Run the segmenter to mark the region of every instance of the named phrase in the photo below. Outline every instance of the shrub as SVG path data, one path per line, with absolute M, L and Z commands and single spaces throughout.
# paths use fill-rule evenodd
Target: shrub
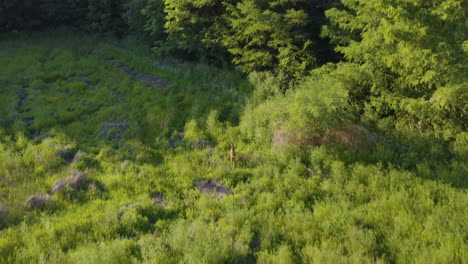
M 90 243 L 86 245 L 82 246 L 68 255 L 68 258 L 71 262 L 78 263 L 137 263 L 139 256 L 139 248 L 137 244 L 133 241 L 128 239 L 117 239 L 104 242 L 96 243 Z
M 302 146 L 306 145 L 323 144 L 322 136 L 327 129 L 335 129 L 343 124 L 345 125 L 353 120 L 352 113 L 347 105 L 347 94 L 341 87 L 336 85 L 332 86 L 325 80 L 317 80 L 309 79 L 302 84 L 300 89 L 290 92 L 285 96 L 270 99 L 256 107 L 248 106 L 242 119 L 241 127 L 248 136 L 257 139 L 261 142 L 273 142 L 273 144 L 294 144 Z

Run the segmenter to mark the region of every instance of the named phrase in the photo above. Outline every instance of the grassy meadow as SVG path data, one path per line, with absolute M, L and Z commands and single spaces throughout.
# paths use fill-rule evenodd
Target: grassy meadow
M 366 127 L 365 139 L 374 138 L 373 144 L 356 144 L 343 140 L 330 140 L 312 144 L 288 144 L 295 141 L 281 133 L 282 126 L 299 127 L 302 119 L 320 120 L 341 114 L 342 95 L 332 90 L 323 101 L 316 99 L 322 83 L 308 83 L 283 95 L 272 89 L 277 83 L 272 76 L 256 73 L 247 76 L 231 68 L 216 68 L 205 64 L 155 57 L 149 47 L 132 38 L 117 40 L 110 37 L 85 35 L 68 29 L 31 33 L 5 33 L 0 35 L 0 263 L 435 263 L 468 263 L 468 133 L 459 133 L 453 141 L 444 141 L 429 133 L 386 129 L 385 125 L 363 120 L 354 122 Z M 86 173 L 87 184 L 81 188 L 68 187 L 52 195 L 52 187 L 57 181 L 69 178 L 76 172 Z M 25 202 L 31 195 L 48 194 L 49 200 L 37 207 Z M 198 187 L 203 179 L 223 185 L 205 193 Z M 229 159 L 230 143 L 235 144 L 236 158 L 233 165 Z M 153 76 L 160 84 L 154 85 L 137 76 Z M 220 195 L 219 189 L 229 188 L 228 195 Z

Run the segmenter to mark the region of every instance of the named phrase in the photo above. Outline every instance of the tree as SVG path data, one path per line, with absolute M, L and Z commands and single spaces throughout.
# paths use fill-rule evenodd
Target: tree
M 324 44 L 320 37 L 320 28 L 324 20 L 324 1 L 290 0 L 243 0 L 242 2 L 228 5 L 227 19 L 229 23 L 229 30 L 223 40 L 223 44 L 234 57 L 233 62 L 239 65 L 241 69 L 247 72 L 267 70 L 273 70 L 290 77 L 302 77 L 310 69 L 317 65 L 317 55 L 320 48 L 317 43 Z M 338 1 L 327 1 L 331 7 Z
M 164 0 L 150 0 L 146 2 L 146 5 L 140 12 L 143 17 L 144 21 L 144 26 L 140 29 L 145 31 L 149 36 L 146 37 L 153 41 L 160 41 L 166 38 L 164 27 L 165 22 L 166 22 L 164 10 Z
M 234 0 L 230 1 L 206 0 L 164 0 L 165 6 L 166 19 L 165 30 L 168 35 L 166 40 L 158 43 L 156 50 L 161 53 L 165 53 L 177 50 L 181 50 L 193 57 L 199 57 L 203 58 L 212 57 L 222 61 L 226 54 L 225 50 L 222 48 L 220 35 L 224 32 L 226 28 L 223 17 L 225 10 L 224 3 L 236 1 Z
M 230 5 L 228 19 L 230 27 L 229 33 L 224 38 L 223 43 L 234 57 L 233 62 L 239 65 L 243 71 L 249 72 L 276 69 L 289 75 L 300 75 L 316 63 L 311 51 L 312 42 L 304 32 L 307 25 L 309 17 L 305 11 L 297 8 L 303 1 L 259 1 L 245 0 L 235 5 Z
M 399 125 L 405 125 L 422 129 L 433 128 L 443 133 L 448 138 L 458 131 L 466 130 L 467 118 L 467 78 L 467 51 L 468 43 L 465 39 L 467 34 L 466 22 L 468 9 L 465 0 L 343 0 L 344 9 L 333 8 L 325 12 L 331 24 L 324 27 L 324 36 L 330 37 L 336 45 L 336 50 L 342 53 L 348 62 L 356 65 L 363 81 L 349 88 L 353 101 L 369 112 L 375 112 L 381 117 L 391 116 L 397 118 Z
M 32 0 L 0 0 L 0 31 L 16 30 L 25 29 L 31 29 L 40 26 L 42 22 L 41 17 L 37 10 L 40 10 L 40 2 Z
M 41 0 L 40 8 L 41 12 L 40 13 L 42 18 L 43 24 L 47 26 L 54 25 L 69 25 L 80 26 L 79 22 L 85 21 L 83 19 L 86 15 L 88 7 L 88 1 L 78 0 Z

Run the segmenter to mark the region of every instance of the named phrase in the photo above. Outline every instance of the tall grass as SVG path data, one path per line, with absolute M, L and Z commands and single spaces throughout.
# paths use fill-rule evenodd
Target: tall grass
M 0 47 L 0 202 L 4 209 L 0 214 L 0 263 L 351 263 L 464 263 L 468 261 L 467 224 L 467 135 L 461 132 L 453 142 L 440 141 L 430 134 L 384 129 L 373 121 L 360 120 L 359 125 L 380 140 L 373 146 L 358 148 L 336 141 L 301 145 L 287 140 L 274 144 L 275 131 L 284 127 L 285 137 L 295 131 L 312 131 L 317 138 L 334 127 L 336 120 L 353 124 L 358 121 L 346 104 L 346 95 L 326 81 L 307 80 L 286 96 L 277 89 L 273 75 L 257 72 L 248 78 L 233 70 L 154 57 L 146 46 L 131 38 L 121 40 L 86 35 L 66 29 L 39 33 L 12 33 L 1 36 Z M 86 172 L 91 184 L 80 190 L 67 189 L 53 197 L 50 206 L 38 211 L 23 204 L 28 195 L 50 192 L 55 181 L 71 177 L 73 169 Z M 198 190 L 194 185 L 201 179 L 215 179 L 234 191 L 220 200 Z M 117 69 L 120 64 L 140 73 L 164 77 L 168 80 L 168 89 L 156 89 Z M 74 162 L 66 159 L 59 152 L 66 148 L 80 153 Z M 230 142 L 236 145 L 237 157 L 234 166 L 229 161 Z M 125 123 L 124 128 L 113 127 L 108 123 Z

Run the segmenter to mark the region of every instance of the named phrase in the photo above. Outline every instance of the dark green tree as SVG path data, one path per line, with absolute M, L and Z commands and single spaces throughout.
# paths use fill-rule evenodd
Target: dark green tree
M 389 117 L 396 118 L 397 124 L 422 129 L 432 128 L 440 132 L 446 137 L 450 137 L 459 131 L 466 130 L 468 91 L 466 74 L 468 70 L 467 58 L 468 44 L 466 38 L 468 31 L 466 25 L 468 8 L 466 0 L 342 0 L 345 9 L 334 8 L 325 12 L 331 23 L 323 29 L 324 35 L 332 39 L 336 45 L 336 50 L 341 53 L 349 64 L 340 66 L 353 71 L 355 81 L 348 84 L 353 102 L 363 110 L 381 117 Z
M 326 46 L 326 41 L 320 38 L 321 26 L 325 23 L 324 9 L 336 5 L 338 1 L 328 1 L 284 0 L 245 0 L 235 4 L 227 4 L 227 20 L 229 24 L 229 30 L 224 35 L 223 44 L 234 57 L 233 62 L 239 65 L 244 72 L 271 70 L 287 77 L 302 77 L 309 70 L 318 64 L 318 57 L 325 58 L 320 53 L 331 55 Z
M 40 12 L 44 26 L 69 25 L 80 26 L 80 20 L 82 24 L 84 19 L 86 15 L 88 8 L 88 1 L 78 0 L 42 0 L 40 7 L 41 12 Z
M 236 0 L 227 1 L 209 0 L 164 0 L 165 6 L 166 20 L 165 29 L 168 35 L 167 40 L 158 43 L 156 51 L 164 53 L 180 49 L 192 57 L 210 58 L 216 58 L 221 61 L 225 57 L 226 53 L 222 46 L 222 40 L 221 36 L 226 30 L 226 24 L 223 16 L 226 12 L 225 3 L 236 2 Z
M 165 8 L 163 0 L 151 0 L 145 1 L 146 5 L 140 12 L 144 19 L 144 24 L 143 29 L 148 35 L 147 37 L 152 41 L 161 41 L 165 39 L 166 35 L 164 27 L 166 22 L 166 16 L 164 12 L 164 8 Z
M 315 64 L 315 60 L 310 49 L 312 45 L 312 41 L 305 36 L 303 28 L 307 25 L 308 15 L 302 10 L 294 9 L 294 3 L 286 3 L 290 5 L 293 4 L 290 9 L 283 6 L 285 1 L 268 1 L 258 3 L 251 0 L 246 0 L 236 5 L 229 6 L 229 14 L 230 34 L 224 38 L 223 43 L 234 57 L 233 62 L 240 65 L 241 69 L 247 72 L 258 70 L 270 70 L 274 67 L 278 67 L 278 70 L 291 74 L 298 74 L 303 73 L 306 69 Z
M 0 0 L 0 31 L 16 30 L 27 29 L 31 29 L 39 27 L 42 23 L 41 19 L 42 19 L 39 11 L 41 2 L 33 0 Z

